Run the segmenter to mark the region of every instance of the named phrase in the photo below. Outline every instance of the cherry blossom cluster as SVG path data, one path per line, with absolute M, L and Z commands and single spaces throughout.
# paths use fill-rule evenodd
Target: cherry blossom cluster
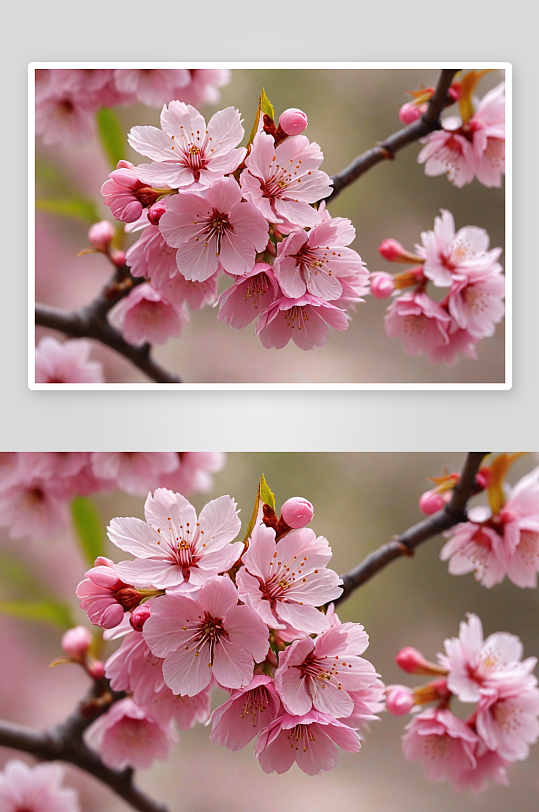
M 187 306 L 196 311 L 217 301 L 219 276 L 234 280 L 219 299 L 218 320 L 240 330 L 257 318 L 256 333 L 265 347 L 283 348 L 291 339 L 305 351 L 326 343 L 330 327 L 341 331 L 348 328 L 348 313 L 367 291 L 368 274 L 358 253 L 349 247 L 356 235 L 350 220 L 330 216 L 321 200 L 331 194 L 331 179 L 319 167 L 324 157 L 318 145 L 302 134 L 308 121 L 302 110 L 285 110 L 276 126 L 272 117 L 259 111 L 256 131 L 247 148 L 238 146 L 245 134 L 238 111 L 232 107 L 217 112 L 208 123 L 192 105 L 175 100 L 162 108 L 161 127 L 135 126 L 127 138 L 132 148 L 152 161 L 136 166 L 122 159 L 101 188 L 104 199 L 115 218 L 128 224 L 126 230 L 144 229 L 138 241 L 127 251 L 126 260 L 132 275 L 146 280 L 110 311 L 110 320 L 130 341 L 163 343 L 167 335 L 178 335 L 188 318 Z
M 431 663 L 416 649 L 409 647 L 401 650 L 396 659 L 398 665 L 407 673 L 433 676 L 435 680 L 413 690 L 403 685 L 387 686 L 387 710 L 396 715 L 404 715 L 411 711 L 419 711 L 407 726 L 403 741 L 403 752 L 408 761 L 421 761 L 427 779 L 435 781 L 450 780 L 455 790 L 470 789 L 477 793 L 483 792 L 489 781 L 504 785 L 508 785 L 507 768 L 513 762 L 528 758 L 529 748 L 539 737 L 539 692 L 536 679 L 532 673 L 538 663 L 535 657 L 522 660 L 523 648 L 519 637 L 501 632 L 492 634 L 484 641 L 481 621 L 475 614 L 468 614 L 468 622 L 461 622 L 459 637 L 445 640 L 445 654 L 438 654 L 439 664 Z M 462 704 L 474 703 L 474 708 L 464 721 L 451 711 L 450 703 L 458 700 Z
M 173 97 L 192 104 L 214 103 L 219 99 L 218 88 L 228 83 L 231 71 L 223 69 L 37 69 L 35 77 L 36 133 L 41 135 L 45 144 L 63 143 L 68 144 L 82 143 L 92 137 L 95 131 L 95 112 L 101 107 L 132 104 L 138 102 L 157 108 Z
M 119 489 L 131 494 L 142 495 L 155 486 L 167 486 L 189 493 L 209 490 L 212 484 L 211 474 L 224 466 L 224 455 L 216 452 L 36 452 L 8 452 L 0 454 L 0 526 L 8 526 L 11 538 L 48 539 L 59 535 L 67 530 L 70 520 L 69 502 L 76 496 L 87 496 L 94 493 L 108 493 Z
M 489 249 L 490 237 L 484 229 L 474 226 L 467 226 L 456 231 L 453 215 L 448 210 L 441 210 L 441 216 L 435 218 L 434 230 L 421 232 L 421 244 L 416 244 L 414 253 L 407 251 L 397 240 L 385 239 L 378 248 L 382 256 L 389 261 L 415 266 L 400 274 L 371 273 L 371 293 L 379 299 L 398 294 L 388 309 L 385 319 L 385 328 L 389 338 L 399 338 L 406 353 L 412 355 L 426 355 L 430 363 L 444 362 L 452 367 L 461 355 L 476 359 L 476 345 L 480 339 L 492 336 L 504 313 L 505 280 L 499 260 L 502 248 Z M 435 288 L 448 289 L 447 294 L 439 302 L 427 294 L 427 286 L 430 281 Z
M 31 767 L 17 759 L 10 759 L 0 774 L 0 807 L 3 812 L 81 812 L 77 794 L 75 790 L 62 787 L 63 771 L 58 764 L 41 764 Z
M 147 496 L 144 521 L 134 518 L 114 518 L 108 530 L 110 541 L 134 558 L 118 563 L 100 557 L 75 590 L 92 623 L 106 629 L 106 638 L 125 636 L 119 648 L 104 665 L 112 689 L 128 694 L 88 728 L 85 741 L 99 751 L 105 763 L 113 767 L 148 767 L 154 759 L 164 759 L 176 738 L 175 725 L 183 731 L 210 718 L 211 689 L 222 688 L 229 696 L 211 715 L 211 740 L 236 752 L 256 738 L 254 753 L 265 773 L 284 773 L 296 762 L 302 771 L 315 775 L 332 768 L 338 760 L 337 746 L 351 753 L 360 750 L 360 733 L 383 707 L 384 689 L 372 664 L 361 656 L 368 646 L 368 637 L 360 623 L 341 623 L 333 609 L 322 609 L 342 593 L 340 577 L 327 567 L 332 552 L 327 540 L 306 526 L 313 517 L 313 506 L 303 498 L 292 498 L 283 505 L 280 517 L 259 497 L 245 541 L 236 541 L 241 526 L 235 501 L 227 495 L 206 503 L 199 515 L 185 497 L 163 488 Z
M 463 76 L 462 81 L 453 83 L 448 93 L 450 102 L 458 101 L 460 116 L 448 116 L 443 119 L 441 129 L 431 133 L 421 141 L 425 145 L 418 157 L 418 163 L 425 163 L 425 173 L 429 176 L 447 175 L 449 181 L 459 188 L 472 182 L 475 176 L 485 187 L 500 187 L 505 169 L 505 86 L 503 82 L 489 92 L 479 101 L 473 95 L 478 82 L 487 71 L 469 71 Z M 402 106 L 399 116 L 403 122 L 410 123 L 421 116 L 434 92 L 434 87 L 412 92 L 414 100 Z

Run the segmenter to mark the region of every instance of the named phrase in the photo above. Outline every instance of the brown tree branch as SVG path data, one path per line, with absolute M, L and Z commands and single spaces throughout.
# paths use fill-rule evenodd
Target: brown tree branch
M 475 477 L 487 452 L 473 452 L 468 454 L 459 481 L 454 489 L 449 503 L 440 511 L 418 523 L 370 554 L 356 567 L 341 576 L 343 580 L 343 594 L 333 603 L 337 604 L 343 601 L 392 561 L 402 556 L 412 556 L 416 547 L 459 523 L 467 520 L 466 505 L 475 488 Z
M 94 300 L 90 304 L 75 311 L 67 311 L 37 303 L 35 309 L 35 321 L 37 325 L 56 330 L 74 338 L 92 338 L 110 347 L 128 359 L 151 379 L 158 383 L 182 383 L 181 379 L 158 364 L 151 356 L 151 346 L 147 343 L 141 346 L 135 346 L 125 341 L 120 332 L 110 325 L 107 319 L 107 314 L 114 305 L 128 294 L 133 287 L 143 282 L 142 278 L 134 278 L 130 275 L 129 268 L 124 265 L 116 271 L 113 277 Z
M 150 797 L 133 783 L 133 771 L 130 767 L 121 771 L 111 769 L 105 766 L 98 754 L 86 746 L 82 739 L 83 732 L 93 721 L 108 710 L 113 703 L 125 695 L 111 691 L 108 685 L 108 681 L 103 679 L 98 682 L 65 722 L 45 731 L 36 731 L 23 726 L 0 720 L 0 746 L 25 752 L 42 761 L 62 761 L 73 764 L 96 778 L 111 789 L 132 807 L 140 812 L 168 812 L 168 808 Z
M 335 199 L 340 192 L 355 181 L 373 166 L 381 161 L 394 158 L 397 151 L 436 130 L 441 128 L 440 116 L 447 103 L 447 94 L 453 79 L 459 69 L 442 69 L 434 94 L 429 102 L 427 110 L 419 119 L 408 126 L 391 135 L 386 139 L 359 156 L 346 168 L 332 177 L 333 185 L 333 190 L 330 196 L 325 199 L 327 203 Z

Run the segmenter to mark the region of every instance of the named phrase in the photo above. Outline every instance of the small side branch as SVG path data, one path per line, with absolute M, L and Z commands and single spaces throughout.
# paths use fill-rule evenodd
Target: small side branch
M 396 153 L 404 147 L 441 128 L 440 116 L 447 103 L 447 95 L 453 79 L 459 69 L 445 69 L 441 71 L 434 94 L 429 102 L 426 112 L 415 122 L 393 134 L 383 141 L 356 158 L 348 167 L 332 177 L 333 183 L 333 193 L 325 199 L 327 203 L 335 199 L 340 192 L 355 181 L 373 166 L 381 161 L 394 158 Z
M 468 500 L 473 493 L 475 485 L 475 477 L 487 452 L 473 452 L 468 454 L 458 483 L 454 489 L 449 503 L 440 511 L 413 526 L 366 557 L 358 566 L 341 576 L 343 580 L 343 594 L 334 602 L 337 604 L 343 601 L 392 561 L 403 556 L 412 556 L 416 547 L 459 523 L 467 520 L 466 508 Z

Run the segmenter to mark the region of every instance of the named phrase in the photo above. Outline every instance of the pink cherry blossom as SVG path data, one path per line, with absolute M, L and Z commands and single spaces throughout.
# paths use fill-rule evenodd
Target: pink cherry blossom
M 136 277 L 150 278 L 153 287 L 159 289 L 165 288 L 169 281 L 179 275 L 176 260 L 176 249 L 166 244 L 157 226 L 149 225 L 144 230 L 139 238 L 128 250 L 126 254 L 126 263 L 130 268 L 131 274 Z M 178 302 L 174 299 L 169 297 L 170 301 Z
M 509 782 L 506 773 L 506 768 L 509 763 L 507 760 L 503 759 L 494 751 L 490 751 L 480 742 L 474 754 L 475 760 L 475 767 L 462 770 L 453 780 L 453 788 L 457 791 L 469 789 L 476 794 L 482 793 L 487 787 L 489 780 L 499 785 L 508 786 Z
M 529 677 L 537 663 L 537 658 L 532 658 L 522 661 L 523 647 L 518 637 L 507 633 L 498 632 L 483 640 L 483 631 L 480 619 L 475 614 L 467 614 L 468 621 L 460 624 L 459 637 L 444 640 L 445 655 L 438 655 L 442 665 L 450 671 L 447 680 L 448 688 L 463 702 L 475 702 L 479 700 L 483 691 L 499 690 L 505 686 L 511 688 L 519 684 L 525 688 L 529 685 Z
M 168 249 L 174 253 L 174 276 L 158 284 L 155 275 L 151 282 L 153 287 L 170 302 L 178 308 L 185 304 L 194 311 L 201 310 L 206 304 L 211 305 L 215 303 L 218 297 L 218 282 L 219 272 L 202 282 L 185 279 L 178 270 L 175 259 L 176 249 Z
M 81 339 L 70 339 L 62 343 L 50 336 L 44 336 L 35 350 L 35 383 L 103 383 L 103 373 L 101 364 L 97 362 L 88 360 L 91 349 L 90 343 Z
M 217 89 L 229 83 L 231 75 L 231 70 L 222 68 L 215 68 L 211 69 L 189 69 L 191 80 L 189 84 L 181 89 L 181 100 L 195 106 L 206 103 L 211 104 L 217 102 L 221 96 Z
M 288 625 L 299 631 L 297 636 L 324 632 L 329 626 L 329 622 L 323 614 L 315 608 L 339 597 L 342 591 L 341 580 L 336 573 L 325 568 L 331 556 L 331 549 L 325 537 L 317 537 L 311 529 L 305 528 L 293 531 L 276 543 L 274 529 L 259 524 L 253 531 L 249 546 L 242 559 L 244 565 L 238 572 L 236 578 L 240 599 L 252 607 L 270 628 L 281 629 Z
M 58 764 L 41 764 L 31 767 L 17 759 L 10 759 L 5 765 L 3 772 L 0 772 L 0 809 L 4 812 L 80 812 L 80 808 L 77 794 L 74 790 L 61 787 L 64 771 Z
M 262 732 L 255 746 L 254 754 L 258 759 L 264 772 L 281 774 L 289 770 L 295 761 L 302 771 L 310 775 L 318 775 L 333 768 L 338 760 L 337 745 L 348 752 L 358 752 L 361 745 L 357 733 L 348 726 L 326 714 L 313 710 L 302 716 L 294 716 L 286 713 L 275 720 Z
M 244 747 L 267 726 L 283 712 L 279 696 L 274 686 L 271 677 L 257 674 L 252 680 L 249 685 L 234 692 L 229 700 L 215 710 L 212 716 L 212 728 L 210 739 L 215 742 L 233 751 L 238 751 Z
M 348 329 L 348 320 L 344 311 L 323 299 L 307 293 L 297 299 L 283 297 L 276 300 L 261 313 L 256 329 L 256 334 L 260 337 L 263 347 L 281 349 L 292 339 L 297 346 L 304 350 L 308 350 L 324 345 L 329 337 L 329 326 L 341 331 Z
M 368 637 L 360 624 L 346 623 L 325 632 L 314 640 L 310 636 L 294 642 L 279 656 L 279 666 L 275 674 L 275 684 L 286 711 L 294 715 L 304 715 L 312 708 L 337 718 L 348 717 L 354 712 L 354 703 L 349 693 L 367 688 L 376 680 L 376 672 L 371 663 L 359 656 L 368 647 Z
M 106 629 L 110 629 L 119 625 L 124 618 L 125 611 L 133 608 L 139 604 L 142 596 L 128 584 L 122 581 L 114 571 L 114 564 L 110 559 L 103 557 L 97 557 L 95 566 L 85 573 L 85 578 L 77 585 L 76 594 L 80 601 L 81 608 L 86 611 L 91 622 Z
M 178 97 L 178 90 L 181 96 L 181 89 L 189 84 L 191 80 L 189 69 L 140 69 L 136 70 L 116 69 L 114 73 L 115 86 L 121 94 L 132 94 L 141 102 L 146 105 L 159 107 L 172 99 Z
M 486 278 L 472 279 L 455 279 L 451 288 L 448 303 L 449 312 L 457 324 L 471 336 L 478 339 L 494 335 L 495 325 L 501 321 L 504 315 L 505 308 L 502 300 L 505 294 L 505 278 L 501 275 L 494 275 Z
M 136 174 L 143 181 L 152 185 L 185 188 L 196 184 L 196 188 L 207 188 L 217 180 L 237 168 L 245 156 L 245 148 L 235 149 L 244 136 L 239 113 L 233 106 L 217 112 L 210 120 L 207 126 L 203 117 L 194 107 L 179 101 L 171 101 L 168 106 L 164 105 L 161 115 L 161 129 L 149 126 L 135 126 L 128 135 L 128 142 L 136 151 L 152 160 L 152 164 L 143 164 L 136 167 Z
M 120 160 L 115 170 L 109 174 L 109 178 L 101 187 L 101 193 L 104 198 L 105 205 L 109 207 L 114 217 L 126 223 L 132 223 L 138 220 L 141 216 L 144 208 L 151 206 L 158 198 L 158 194 L 138 177 L 133 164 L 124 160 Z
M 42 136 L 44 145 L 61 143 L 71 145 L 87 141 L 93 136 L 95 126 L 93 113 L 95 108 L 89 99 L 82 94 L 66 88 L 59 87 L 55 81 L 49 87 L 49 92 L 44 92 L 36 97 L 35 122 L 36 134 Z
M 264 263 L 256 263 L 250 272 L 237 279 L 219 298 L 219 305 L 218 320 L 237 329 L 242 329 L 259 316 L 262 311 L 270 304 L 282 295 L 271 266 Z
M 127 341 L 137 346 L 141 346 L 146 342 L 159 345 L 165 344 L 170 336 L 179 336 L 189 319 L 188 311 L 184 307 L 178 308 L 172 304 L 158 291 L 149 284 L 145 283 L 134 288 L 127 297 L 120 300 L 109 312 L 107 318 L 114 327 L 119 330 Z
M 537 574 L 539 570 L 539 468 L 536 468 L 520 480 L 511 491 L 510 497 L 501 512 L 500 517 L 508 551 L 507 570 L 507 575 L 514 584 L 523 588 L 535 588 L 537 584 Z
M 483 281 L 500 273 L 502 268 L 498 261 L 502 248 L 489 249 L 490 239 L 488 234 L 484 229 L 474 226 L 466 226 L 455 233 L 455 227 L 453 215 L 449 211 L 441 209 L 441 217 L 435 217 L 434 230 L 421 233 L 422 245 L 415 245 L 418 256 L 424 259 L 423 274 L 437 286 L 450 287 L 455 279 Z
M 65 492 L 61 482 L 34 476 L 23 467 L 14 479 L 9 479 L 0 490 L 0 526 L 9 527 L 10 537 L 15 539 L 28 537 L 34 540 L 50 539 L 62 534 L 67 530 L 69 521 L 69 511 L 65 499 Z
M 172 472 L 179 466 L 179 460 L 175 452 L 93 452 L 91 456 L 92 471 L 97 478 L 107 480 L 114 480 L 120 489 L 132 494 L 141 495 L 146 493 L 160 481 L 161 475 Z
M 241 555 L 244 545 L 240 542 L 229 544 L 237 535 L 241 526 L 235 501 L 230 496 L 223 496 L 208 503 L 202 510 L 198 519 L 195 510 L 186 498 L 161 487 L 148 496 L 145 505 L 146 522 L 136 518 L 114 518 L 108 530 L 110 539 L 118 548 L 134 555 L 136 560 L 121 562 L 115 566 L 115 570 L 121 578 L 142 586 L 151 583 L 154 587 L 164 589 L 182 585 L 187 592 L 201 586 L 213 576 L 227 571 Z
M 473 336 L 466 330 L 459 329 L 455 322 L 452 319 L 449 329 L 447 344 L 440 343 L 432 347 L 429 354 L 429 361 L 434 364 L 440 363 L 444 363 L 448 366 L 454 366 L 459 359 L 461 355 L 477 361 L 476 346 L 478 338 Z
M 288 138 L 276 147 L 273 137 L 261 130 L 255 136 L 250 153 L 245 162 L 247 169 L 239 176 L 244 196 L 254 204 L 269 222 L 280 223 L 284 220 L 294 225 L 302 227 L 313 227 L 320 222 L 320 214 L 310 205 L 331 194 L 332 187 L 330 179 L 325 172 L 318 169 L 324 157 L 317 143 L 309 143 L 306 136 L 298 135 Z
M 447 312 L 436 302 L 425 293 L 409 292 L 397 298 L 388 309 L 385 319 L 385 326 L 386 332 L 390 338 L 400 338 L 406 353 L 412 355 L 426 354 L 432 362 L 434 351 L 449 343 L 448 330 L 451 320 Z
M 458 117 L 448 117 L 442 121 L 442 129 L 432 133 L 422 140 L 425 145 L 418 157 L 418 162 L 425 163 L 425 173 L 430 176 L 447 174 L 449 180 L 458 188 L 470 183 L 475 176 L 486 187 L 501 187 L 501 179 L 505 169 L 505 90 L 503 82 L 484 96 L 475 113 L 466 124 Z
M 126 698 L 117 702 L 102 716 L 95 721 L 84 733 L 85 743 L 91 748 L 99 752 L 101 758 L 106 766 L 120 770 L 129 766 L 140 769 L 148 769 L 156 759 L 164 761 L 168 758 L 171 747 L 178 739 L 170 721 L 167 725 L 159 722 L 150 715 L 146 709 L 135 704 L 132 699 Z
M 209 491 L 214 485 L 212 474 L 222 470 L 226 461 L 225 453 L 219 452 L 180 452 L 178 456 L 179 460 L 179 467 L 172 472 L 162 476 L 160 484 L 164 487 L 187 496 L 194 491 L 201 492 Z
M 285 295 L 290 298 L 298 298 L 307 292 L 329 301 L 338 299 L 342 293 L 341 277 L 356 276 L 361 273 L 364 286 L 368 281 L 369 276 L 359 255 L 353 250 L 347 247 L 355 238 L 355 230 L 350 221 L 344 218 L 335 218 L 324 221 L 307 232 L 303 230 L 297 231 L 278 245 L 278 251 L 274 266 L 274 272 Z
M 489 749 L 494 751 L 502 758 L 511 761 L 527 759 L 529 752 L 529 745 L 535 743 L 539 737 L 539 690 L 535 687 L 538 681 L 533 677 L 529 677 L 525 690 L 521 682 L 513 687 L 502 686 L 499 690 L 484 691 L 480 699 L 475 722 L 477 731 Z
M 210 715 L 210 693 L 208 687 L 193 697 L 174 695 L 163 679 L 163 659 L 152 654 L 141 633 L 130 632 L 125 637 L 120 648 L 107 660 L 105 674 L 110 681 L 113 690 L 131 693 L 136 704 L 145 707 L 156 720 L 165 723 L 172 718 L 181 730 L 191 729 L 196 723 L 204 723 Z
M 204 196 L 186 191 L 168 201 L 166 213 L 160 218 L 159 229 L 167 244 L 178 249 L 176 257 L 179 271 L 187 279 L 204 281 L 214 275 L 220 267 L 232 275 L 242 275 L 250 272 L 253 268 L 257 251 L 263 251 L 268 241 L 268 225 L 264 217 L 251 203 L 243 202 L 240 189 L 234 178 L 223 178 L 214 182 Z
M 348 693 L 354 704 L 354 709 L 351 715 L 341 720 L 354 729 L 369 731 L 368 722 L 380 720 L 377 714 L 385 709 L 385 696 L 386 690 L 384 685 L 380 679 L 376 679 L 373 683 L 366 688 Z
M 362 270 L 352 276 L 344 277 L 340 277 L 340 283 L 342 288 L 342 292 L 338 299 L 332 301 L 331 304 L 348 312 L 356 312 L 356 304 L 365 302 L 364 296 L 369 293 L 369 289 L 366 285 L 364 271 Z
M 507 565 L 507 556 L 502 537 L 495 528 L 469 521 L 457 525 L 443 535 L 451 539 L 442 549 L 440 556 L 441 560 L 449 560 L 449 572 L 454 575 L 460 575 L 473 572 L 477 581 L 486 587 L 490 588 L 504 579 Z M 474 512 L 470 512 L 470 519 L 474 516 Z
M 314 512 L 313 505 L 307 500 L 302 497 L 292 497 L 285 502 L 281 508 L 281 517 L 288 526 L 294 529 L 299 529 L 305 526 L 311 522 L 314 516 Z
M 407 732 L 403 738 L 403 752 L 408 761 L 421 761 L 427 779 L 434 781 L 449 780 L 456 784 L 461 773 L 475 769 L 477 763 L 474 754 L 479 739 L 471 728 L 448 710 L 431 708 L 415 716 L 406 728 Z
M 174 693 L 195 696 L 208 686 L 213 675 L 221 687 L 234 689 L 246 686 L 252 681 L 254 664 L 264 660 L 269 647 L 268 630 L 265 624 L 249 606 L 238 605 L 238 593 L 230 578 L 217 576 L 202 586 L 195 599 L 179 594 L 171 594 L 160 598 L 154 605 L 151 616 L 144 625 L 143 636 L 154 655 L 164 658 L 163 675 L 166 683 Z

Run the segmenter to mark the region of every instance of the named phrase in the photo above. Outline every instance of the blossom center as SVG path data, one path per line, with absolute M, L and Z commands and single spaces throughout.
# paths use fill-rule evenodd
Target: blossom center
M 287 736 L 287 740 L 291 743 L 289 746 L 297 751 L 302 748 L 303 752 L 307 752 L 311 743 L 315 741 L 316 739 L 310 725 L 297 725 L 291 729 Z

